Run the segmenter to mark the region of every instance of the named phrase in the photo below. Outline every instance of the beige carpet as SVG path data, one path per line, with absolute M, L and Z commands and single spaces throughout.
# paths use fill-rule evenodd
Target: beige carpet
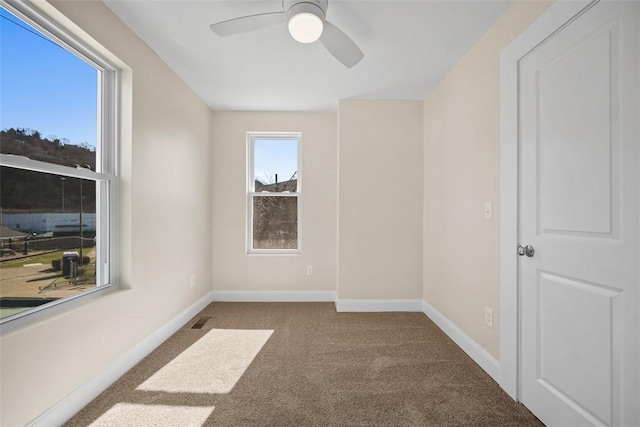
M 213 303 L 72 419 L 68 426 L 346 426 L 541 426 L 540 422 L 521 405 L 510 399 L 497 384 L 424 315 L 419 313 L 336 313 L 332 303 Z M 202 329 L 189 329 L 202 316 L 211 316 Z

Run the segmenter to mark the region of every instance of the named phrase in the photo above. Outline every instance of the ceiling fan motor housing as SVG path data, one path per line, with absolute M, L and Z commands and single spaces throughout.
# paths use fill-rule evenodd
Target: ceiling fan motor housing
M 284 5 L 287 15 L 287 19 L 290 20 L 294 16 L 303 13 L 313 14 L 319 18 L 324 22 L 328 5 L 328 0 L 285 0 Z

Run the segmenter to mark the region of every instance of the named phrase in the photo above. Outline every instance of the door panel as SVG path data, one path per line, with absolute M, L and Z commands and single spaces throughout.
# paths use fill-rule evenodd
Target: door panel
M 520 258 L 521 323 L 521 399 L 546 425 L 585 426 L 640 425 L 638 412 L 640 380 L 638 347 L 639 267 L 640 252 L 638 242 L 640 234 L 638 200 L 639 137 L 638 2 L 601 1 L 542 43 L 519 63 L 519 91 L 520 184 L 519 197 L 520 239 L 521 245 L 534 245 L 535 256 Z
M 539 109 L 538 150 L 540 157 L 540 231 L 580 232 L 591 233 L 611 233 L 612 203 L 612 175 L 611 154 L 613 143 L 611 131 L 611 103 L 608 94 L 617 92 L 611 76 L 615 75 L 617 63 L 612 61 L 612 41 L 615 29 L 607 25 L 587 40 L 561 54 L 537 70 L 537 93 Z M 574 149 L 576 141 L 580 142 L 580 151 Z M 573 179 L 564 179 L 568 175 Z
M 613 303 L 620 292 L 595 284 L 540 271 L 538 278 L 538 357 L 537 377 L 540 383 L 568 405 L 574 405 L 596 418 L 605 422 L 611 419 L 612 382 L 610 373 L 613 366 L 612 355 L 614 351 L 612 318 L 619 317 L 619 305 Z M 572 368 L 567 370 L 567 364 Z

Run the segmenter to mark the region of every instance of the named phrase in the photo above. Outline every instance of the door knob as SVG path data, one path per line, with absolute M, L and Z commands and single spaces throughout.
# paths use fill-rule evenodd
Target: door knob
M 521 256 L 533 257 L 535 253 L 533 246 L 529 245 L 525 246 L 519 245 L 518 248 L 518 255 Z

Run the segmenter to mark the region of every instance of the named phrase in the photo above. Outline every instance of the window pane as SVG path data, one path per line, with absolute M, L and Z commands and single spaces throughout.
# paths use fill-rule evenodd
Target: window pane
M 0 7 L 0 85 L 2 92 L 0 99 L 0 130 L 0 149 L 2 153 L 24 156 L 32 159 L 70 166 L 80 165 L 95 170 L 97 135 L 97 99 L 99 72 L 93 67 L 58 45 L 29 25 L 4 9 Z
M 297 249 L 298 232 L 298 224 L 297 211 L 298 197 L 260 196 L 253 196 L 253 249 Z
M 254 142 L 254 164 L 255 192 L 297 192 L 297 187 L 298 155 L 297 151 L 298 147 L 297 143 L 297 139 L 256 139 Z
M 0 241 L 0 318 L 61 298 L 77 294 L 96 286 L 96 182 L 92 181 L 6 167 L 1 167 L 0 172 L 0 198 L 1 214 Z

